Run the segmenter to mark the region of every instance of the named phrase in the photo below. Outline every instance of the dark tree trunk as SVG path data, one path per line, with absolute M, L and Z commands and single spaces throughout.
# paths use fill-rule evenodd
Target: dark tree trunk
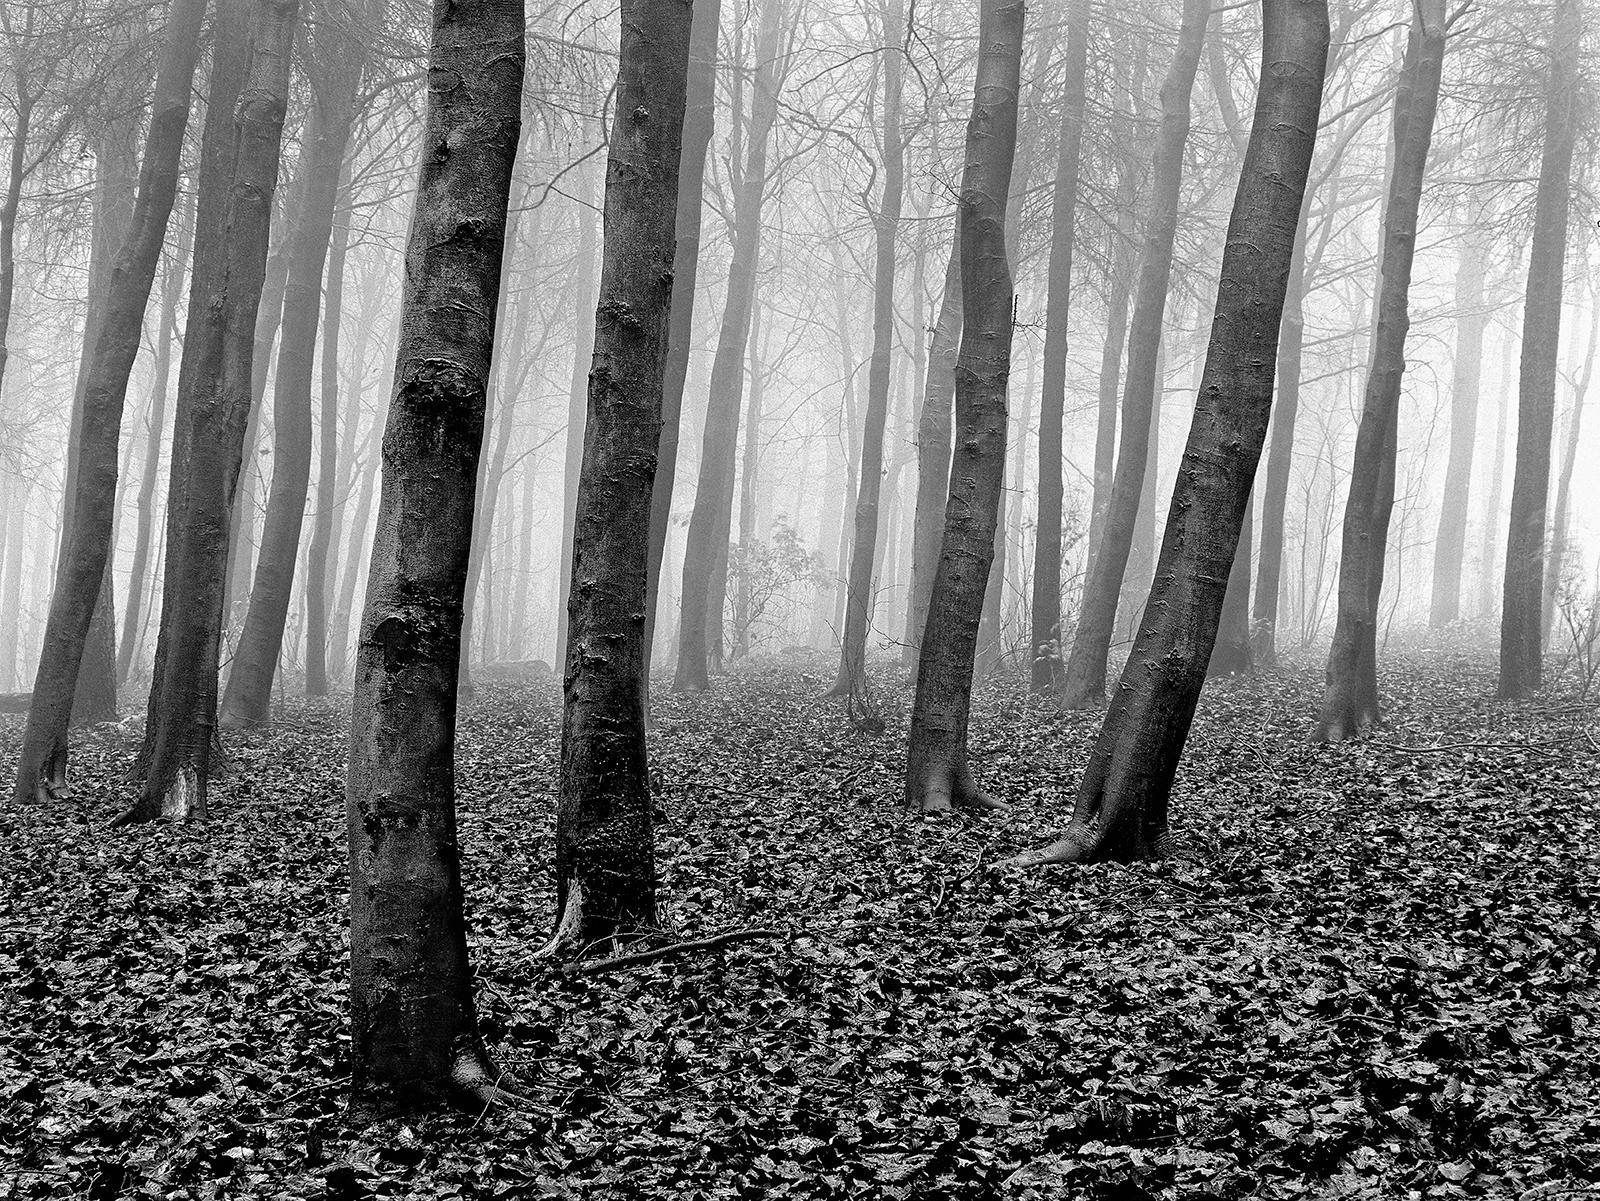
M 912 580 L 905 634 L 904 666 L 915 667 L 925 630 L 929 603 L 941 550 L 952 450 L 952 407 L 955 390 L 955 373 L 962 332 L 961 241 L 959 224 L 953 234 L 938 314 L 930 347 L 916 436 L 918 469 L 912 561 Z
M 160 262 L 168 220 L 176 197 L 193 74 L 198 54 L 205 0 L 174 0 L 152 103 L 152 122 L 140 171 L 138 195 L 126 240 L 117 253 L 86 372 L 69 528 L 45 630 L 42 653 L 20 754 L 14 795 L 17 802 L 52 799 L 65 790 L 69 727 L 80 669 L 94 613 L 103 600 L 116 495 L 118 442 L 128 382 L 141 343 L 144 313 Z
M 972 114 L 967 127 L 966 156 L 958 207 L 964 328 L 955 375 L 955 436 L 943 536 L 917 668 L 905 787 L 907 804 L 922 811 L 997 804 L 978 788 L 968 764 L 967 737 L 974 660 L 987 580 L 992 562 L 1006 452 L 1008 380 L 1012 334 L 1013 284 L 1007 257 L 1005 214 L 1017 141 L 1017 115 L 1025 10 L 1020 0 L 981 0 L 979 54 Z
M 228 553 L 228 532 L 250 402 L 254 325 L 266 264 L 268 233 L 287 99 L 290 48 L 298 15 L 298 0 L 258 0 L 246 35 L 244 6 L 226 1 L 220 6 L 202 158 L 190 307 L 180 371 L 168 511 L 162 613 L 140 765 L 141 795 L 117 822 L 204 817 L 216 715 L 218 666 Z
M 1022 867 L 1052 862 L 1126 861 L 1158 854 L 1165 841 L 1168 797 L 1202 687 L 1242 523 L 1270 417 L 1276 346 L 1298 219 L 1319 122 L 1329 31 L 1325 0 L 1264 0 L 1262 72 L 1248 147 L 1229 224 L 1212 334 L 1194 416 L 1177 477 L 1150 602 L 1081 783 L 1071 824 L 1059 842 L 1015 860 Z
M 1062 684 L 1064 704 L 1076 708 L 1093 707 L 1103 702 L 1108 655 L 1121 591 L 1139 515 L 1141 493 L 1155 481 L 1146 479 L 1146 461 L 1150 448 L 1151 415 L 1159 383 L 1157 367 L 1177 223 L 1184 151 L 1190 123 L 1190 97 L 1202 50 L 1209 9 L 1208 0 L 1185 0 L 1175 57 L 1161 89 L 1162 121 L 1152 165 L 1151 199 L 1128 345 L 1128 363 L 1121 416 L 1122 438 L 1102 536 L 1085 589 L 1082 610 Z
M 677 660 L 673 689 L 677 692 L 704 692 L 709 686 L 709 663 L 715 642 L 720 644 L 722 599 L 724 595 L 744 370 L 754 298 L 770 135 L 776 117 L 784 63 L 780 50 L 783 30 L 783 0 L 766 0 L 757 41 L 755 80 L 746 162 L 735 201 L 733 251 L 719 339 L 712 368 L 696 493 L 685 545 Z
M 344 281 L 352 213 L 352 199 L 347 169 L 335 209 L 326 272 L 320 369 L 317 485 L 312 538 L 308 547 L 306 569 L 306 659 L 305 690 L 308 697 L 323 697 L 329 693 L 329 613 L 333 600 L 333 565 L 338 555 L 339 533 L 335 525 L 335 509 L 344 502 L 339 487 L 339 360 Z M 348 418 L 352 422 L 360 415 L 353 409 Z
M 557 931 L 550 948 L 583 945 L 656 925 L 655 870 L 642 686 L 650 517 L 668 349 L 678 185 L 691 19 L 689 6 L 624 0 L 616 107 L 610 139 L 605 202 L 605 237 L 572 568 L 556 847 Z
M 585 181 L 578 190 L 579 237 L 573 294 L 574 332 L 574 353 L 568 397 L 567 426 L 563 477 L 563 523 L 558 575 L 560 585 L 557 612 L 556 662 L 565 662 L 570 597 L 569 592 L 578 487 L 583 455 L 589 370 L 592 362 L 597 267 L 599 256 L 595 213 L 590 186 Z
M 1037 691 L 1053 691 L 1058 685 L 1062 663 L 1061 590 L 1064 484 L 1062 474 L 1066 371 L 1078 184 L 1085 113 L 1089 0 L 1072 0 L 1068 12 L 1065 97 L 1052 201 L 1053 220 L 1048 269 L 1038 461 L 1038 501 L 1031 612 L 1031 687 Z
M 1249 673 L 1254 667 L 1250 630 L 1250 570 L 1253 536 L 1253 514 L 1247 502 L 1242 522 L 1237 551 L 1229 573 L 1222 610 L 1219 616 L 1218 629 L 1207 670 L 1208 678 L 1223 677 Z
M 318 30 L 313 104 L 303 155 L 304 188 L 291 241 L 273 400 L 273 469 L 258 559 L 248 609 L 231 668 L 219 718 L 224 729 L 262 724 L 270 719 L 272 687 L 278 667 L 299 554 L 311 473 L 312 423 L 311 398 L 324 273 L 338 202 L 341 173 L 355 117 L 363 64 L 357 38 L 345 37 L 332 22 Z
M 1515 457 L 1501 618 L 1498 695 L 1507 699 L 1524 698 L 1543 686 L 1542 606 L 1548 493 L 1572 166 L 1579 90 L 1580 0 L 1557 0 L 1554 15 L 1544 137 L 1525 299 Z
M 1446 36 L 1443 0 L 1419 0 L 1395 99 L 1393 163 L 1385 211 L 1376 332 L 1355 448 L 1343 526 L 1336 624 L 1328 661 L 1322 712 L 1315 736 L 1318 741 L 1341 741 L 1360 735 L 1382 719 L 1376 669 L 1376 636 L 1393 494 L 1399 406 L 1409 320 L 1408 297 L 1420 204 L 1439 91 Z
M 454 747 L 460 634 L 513 163 L 519 141 L 525 24 L 520 0 L 483 0 L 468 6 L 435 0 L 429 77 L 453 84 L 429 89 L 416 206 L 408 241 L 393 397 L 384 435 L 382 495 L 358 648 L 347 793 L 350 864 L 351 1021 L 354 1087 L 415 1103 L 440 1092 L 467 1092 L 486 1102 L 504 1098 L 479 1037 L 472 991 L 456 825 Z
M 894 291 L 897 241 L 904 197 L 904 139 L 901 128 L 902 86 L 901 42 L 906 38 L 904 0 L 879 0 L 883 55 L 882 138 L 883 180 L 879 209 L 874 215 L 875 245 L 872 339 L 851 552 L 840 663 L 831 695 L 844 697 L 851 720 L 870 723 L 877 720 L 866 674 L 866 651 L 874 592 L 874 572 L 878 559 L 878 534 L 884 466 L 883 455 L 890 394 L 895 331 Z

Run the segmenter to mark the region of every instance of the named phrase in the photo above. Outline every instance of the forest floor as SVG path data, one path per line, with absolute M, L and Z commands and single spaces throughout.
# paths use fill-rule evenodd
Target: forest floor
M 530 1111 L 424 1115 L 353 1129 L 346 1114 L 344 719 L 333 707 L 294 706 L 281 725 L 228 743 L 235 762 L 204 824 L 107 831 L 138 736 L 137 721 L 89 732 L 74 753 L 75 798 L 55 811 L 0 812 L 5 884 L 0 911 L 0 1197 L 781 1198 L 1579 1197 L 1600 1195 L 1599 712 L 1560 695 L 1517 706 L 1493 702 L 1490 660 L 1461 650 L 1407 652 L 1383 678 L 1391 723 L 1377 738 L 1333 749 L 1307 745 L 1321 674 L 1312 663 L 1208 688 L 1174 796 L 1171 857 L 1155 864 L 993 873 L 986 866 L 1059 831 L 1098 715 L 1061 713 L 1008 683 L 983 688 L 974 705 L 974 763 L 1010 815 L 919 819 L 899 807 L 904 718 L 877 739 L 854 734 L 821 692 L 830 666 L 748 666 L 702 697 L 657 696 L 662 894 L 677 938 L 761 925 L 786 936 L 595 977 L 566 976 L 531 958 L 551 925 L 549 870 L 559 717 L 557 685 L 486 688 L 462 713 L 460 780 L 465 864 L 483 1027 L 499 1063 L 521 1074 L 537 1101 Z M 895 675 L 881 690 L 886 715 L 903 712 L 906 681 Z M 14 762 L 17 721 L 0 729 L 0 764 Z

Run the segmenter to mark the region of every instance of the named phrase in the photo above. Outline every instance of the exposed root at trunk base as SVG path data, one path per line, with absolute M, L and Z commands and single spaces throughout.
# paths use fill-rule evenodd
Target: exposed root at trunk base
M 573 880 L 569 885 L 565 906 L 558 920 L 556 927 L 549 940 L 530 957 L 536 961 L 552 959 L 567 950 L 578 946 L 582 922 L 582 897 L 583 893 L 581 881 Z
M 492 1064 L 487 1055 L 480 1047 L 457 1054 L 450 1075 L 451 1090 L 459 1100 L 483 1108 L 528 1108 L 533 1100 L 516 1077 Z
M 1375 714 L 1357 710 L 1353 707 L 1342 706 L 1330 711 L 1325 710 L 1309 741 L 1319 745 L 1333 744 L 1356 740 L 1369 734 L 1380 722 Z
M 24 775 L 19 775 L 13 798 L 16 803 L 23 804 L 30 802 L 42 805 L 69 799 L 72 795 L 66 779 L 66 752 L 64 747 L 56 746 L 42 758 L 33 779 L 29 781 Z
M 1106 698 L 1104 685 L 1092 686 L 1074 682 L 1068 677 L 1062 683 L 1057 692 L 1058 702 L 1062 708 L 1071 711 L 1097 711 L 1106 707 Z
M 187 764 L 180 768 L 169 786 L 157 796 L 146 790 L 135 803 L 112 820 L 109 827 L 115 829 L 142 822 L 155 821 L 179 822 L 204 817 L 204 801 L 197 774 L 192 766 Z
M 906 801 L 913 810 L 923 813 L 944 813 L 954 809 L 1009 812 L 1009 806 L 981 789 L 973 778 L 969 769 L 964 766 L 959 768 L 947 767 L 933 767 L 924 771 L 920 780 L 914 783 L 908 781 Z
M 1168 835 L 1163 831 L 1153 844 L 1136 836 L 1118 835 L 1116 828 L 1074 822 L 1060 839 L 1039 849 L 1023 852 L 996 865 L 998 869 L 1013 868 L 1026 869 L 1053 864 L 1072 865 L 1088 865 L 1108 862 L 1125 864 L 1162 858 L 1167 851 Z

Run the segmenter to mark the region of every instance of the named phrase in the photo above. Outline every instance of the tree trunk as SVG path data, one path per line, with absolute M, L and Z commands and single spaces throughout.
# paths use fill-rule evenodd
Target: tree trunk
M 1229 573 L 1217 634 L 1207 668 L 1207 678 L 1224 677 L 1249 673 L 1254 665 L 1250 632 L 1250 571 L 1253 536 L 1253 512 L 1247 502 L 1242 522 L 1237 551 Z
M 1071 708 L 1090 708 L 1103 702 L 1109 649 L 1144 488 L 1155 484 L 1145 479 L 1152 410 L 1158 385 L 1157 366 L 1178 215 L 1184 150 L 1190 123 L 1190 96 L 1202 49 L 1209 10 L 1208 0 L 1185 0 L 1174 60 L 1161 89 L 1162 121 L 1152 165 L 1151 203 L 1133 311 L 1121 421 L 1123 433 L 1101 543 L 1097 548 L 1062 686 L 1064 703 Z
M 1167 800 L 1203 684 L 1239 534 L 1270 417 L 1276 346 L 1298 219 L 1318 127 L 1329 33 L 1325 0 L 1264 0 L 1262 70 L 1250 138 L 1229 225 L 1213 328 L 1194 416 L 1175 486 L 1150 603 L 1081 782 L 1071 823 L 1060 841 L 1014 861 L 1022 866 L 1053 862 L 1125 861 L 1158 854 L 1166 839 Z
M 761 311 L 758 297 L 754 307 L 750 342 L 748 395 L 744 419 L 745 433 L 739 482 L 739 548 L 741 564 L 735 598 L 734 637 L 734 658 L 747 656 L 750 650 L 751 586 L 749 567 L 758 532 L 758 484 L 764 390 Z
M 219 10 L 202 158 L 190 310 L 180 368 L 172 469 L 169 491 L 162 614 L 140 766 L 141 795 L 117 822 L 204 817 L 216 714 L 218 662 L 225 595 L 229 524 L 251 396 L 251 367 L 256 309 L 261 293 L 289 79 L 289 55 L 298 14 L 298 0 L 259 0 L 245 35 L 243 5 L 224 1 Z
M 26 151 L 36 99 L 22 83 L 22 67 L 17 67 L 17 96 L 11 123 L 12 137 L 9 149 L 9 167 L 5 193 L 0 198 L 0 388 L 2 388 L 9 357 L 9 336 L 15 288 L 15 235 L 23 182 L 28 170 Z
M 610 140 L 605 203 L 605 249 L 588 397 L 588 418 L 576 515 L 556 843 L 557 929 L 550 947 L 581 946 L 656 925 L 652 814 L 642 691 L 650 518 L 668 348 L 680 155 L 692 12 L 683 5 L 624 0 L 616 106 Z
M 1072 0 L 1068 10 L 1065 98 L 1052 200 L 1053 226 L 1049 253 L 1038 458 L 1038 509 L 1032 585 L 1030 679 L 1034 691 L 1051 692 L 1058 686 L 1062 664 L 1061 590 L 1064 484 L 1062 473 L 1066 371 L 1078 184 L 1085 115 L 1089 0 Z
M 333 565 L 338 554 L 339 533 L 335 525 L 335 510 L 347 499 L 339 492 L 339 357 L 345 269 L 352 213 L 352 199 L 347 167 L 335 210 L 327 262 L 320 366 L 317 488 L 313 532 L 307 555 L 306 574 L 306 660 L 305 689 L 307 697 L 325 697 L 329 690 L 328 652 L 329 612 L 333 599 Z M 354 422 L 360 415 L 352 410 L 347 420 Z
M 453 85 L 429 88 L 419 185 L 408 242 L 393 396 L 384 438 L 382 495 L 358 650 L 347 793 L 351 878 L 350 923 L 353 1081 L 356 1092 L 378 1091 L 411 1103 L 442 1092 L 468 1092 L 485 1102 L 504 1098 L 478 1034 L 468 958 L 455 807 L 454 743 L 460 634 L 513 163 L 519 141 L 525 24 L 520 0 L 483 0 L 466 6 L 435 0 L 429 76 Z
M 1318 741 L 1341 741 L 1357 736 L 1382 720 L 1376 668 L 1376 637 L 1394 483 L 1399 404 L 1409 322 L 1408 298 L 1419 211 L 1440 85 L 1446 38 L 1444 0 L 1421 0 L 1417 5 L 1395 102 L 1393 163 L 1386 205 L 1372 360 L 1356 442 L 1343 526 L 1336 624 L 1328 661 L 1322 713 L 1315 736 Z
M 1544 136 L 1525 299 L 1515 459 L 1501 617 L 1498 695 L 1506 699 L 1524 698 L 1543 686 L 1541 617 L 1548 492 L 1572 165 L 1579 93 L 1580 0 L 1557 0 L 1552 28 L 1551 59 Z
M 674 692 L 702 692 L 709 688 L 712 626 L 721 635 L 721 600 L 725 593 L 727 545 L 730 528 L 743 381 L 761 238 L 762 208 L 768 175 L 767 154 L 786 62 L 780 51 L 784 14 L 784 0 L 765 0 L 756 50 L 756 73 L 746 162 L 735 200 L 733 250 L 720 334 L 712 369 L 696 492 L 685 547 L 677 662 L 673 687 Z
M 354 514 L 350 524 L 350 533 L 330 633 L 330 648 L 339 675 L 343 676 L 349 664 L 351 620 L 355 612 L 355 594 L 362 575 L 363 552 L 368 548 L 367 533 L 372 517 L 373 504 L 381 462 L 381 445 L 387 413 L 380 411 L 373 421 L 364 451 L 360 456 L 360 480 Z M 352 411 L 358 411 L 358 406 L 352 404 Z
M 1005 214 L 1017 141 L 1017 115 L 1025 10 L 1020 0 L 981 0 L 977 76 L 958 208 L 964 329 L 955 374 L 956 431 L 943 536 L 917 668 L 905 787 L 907 804 L 923 811 L 947 810 L 954 805 L 991 807 L 997 804 L 978 788 L 968 764 L 967 737 L 973 668 L 986 584 L 992 562 L 1006 452 L 1008 380 L 1012 334 L 1013 283 L 1007 258 Z
M 1084 583 L 1093 575 L 1094 563 L 1104 539 L 1105 520 L 1114 479 L 1121 366 L 1126 346 L 1136 260 L 1133 238 L 1134 174 L 1131 165 L 1124 164 L 1119 181 L 1118 227 L 1114 233 L 1106 324 L 1099 370 L 1097 416 L 1091 504 Z M 1058 689 L 1064 682 L 1064 678 L 1057 680 Z M 1065 666 L 1056 673 L 1062 677 Z
M 560 590 L 557 609 L 556 662 L 565 662 L 570 595 L 569 591 L 578 486 L 583 454 L 589 371 L 591 367 L 594 334 L 591 315 L 595 310 L 596 282 L 595 273 L 599 257 L 592 192 L 585 175 L 577 191 L 579 237 L 573 294 L 574 332 L 574 355 L 569 387 L 563 485 L 563 523 L 558 575 Z
M 138 196 L 126 240 L 117 254 L 86 372 L 70 525 L 52 599 L 13 795 L 18 802 L 53 799 L 65 790 L 69 727 L 80 669 L 94 613 L 103 600 L 116 495 L 118 439 L 128 382 L 141 342 L 144 313 L 161 257 L 167 224 L 176 197 L 183 140 L 205 6 L 203 0 L 174 0 L 152 103 L 152 122 L 140 171 Z
M 1579 367 L 1574 367 L 1573 394 L 1565 435 L 1565 445 L 1558 478 L 1555 506 L 1551 526 L 1551 543 L 1543 602 L 1542 633 L 1544 645 L 1548 644 L 1567 563 L 1569 547 L 1571 514 L 1570 509 L 1571 489 L 1579 447 L 1581 423 L 1586 397 L 1593 378 L 1596 359 L 1597 343 L 1600 339 L 1600 289 L 1592 293 L 1591 326 L 1587 348 Z
M 894 299 L 897 242 L 904 197 L 904 138 L 901 127 L 902 87 L 902 42 L 907 36 L 904 0 L 879 0 L 883 56 L 882 134 L 883 180 L 878 211 L 873 216 L 875 243 L 872 337 L 858 489 L 856 499 L 844 628 L 838 674 L 830 695 L 843 697 L 851 721 L 873 723 L 877 719 L 866 676 L 866 651 L 874 592 L 874 572 L 878 559 L 878 532 L 884 468 L 883 453 L 892 378 L 892 360 L 896 333 Z
M 323 59 L 313 83 L 315 94 L 303 155 L 304 190 L 291 239 L 273 401 L 274 456 L 272 477 L 249 606 L 232 665 L 219 719 L 224 728 L 243 728 L 270 720 L 272 685 L 277 672 L 297 564 L 309 490 L 312 453 L 312 391 L 323 278 L 338 205 L 340 179 L 355 117 L 364 62 L 357 39 L 343 36 L 332 24 L 320 27 L 312 57 Z
M 904 641 L 903 665 L 915 668 L 927 621 L 927 613 L 940 554 L 952 451 L 952 406 L 955 390 L 955 374 L 963 321 L 961 241 L 959 225 L 953 233 L 939 310 L 930 347 L 916 436 L 918 468 L 911 587 Z

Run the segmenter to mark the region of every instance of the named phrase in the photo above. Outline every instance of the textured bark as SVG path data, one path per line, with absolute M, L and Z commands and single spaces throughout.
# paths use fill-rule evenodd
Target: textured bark
M 875 249 L 871 348 L 853 532 L 840 663 L 832 694 L 845 698 L 847 712 L 853 720 L 875 720 L 866 672 L 867 642 L 873 601 L 884 466 L 884 442 L 890 398 L 892 359 L 896 334 L 894 296 L 897 242 L 904 197 L 904 139 L 901 127 L 902 87 L 902 43 L 907 36 L 904 0 L 880 0 L 883 94 L 881 99 L 883 178 L 878 210 L 873 214 Z
M 1446 37 L 1444 0 L 1418 0 L 1395 101 L 1393 159 L 1385 211 L 1376 326 L 1343 523 L 1336 623 L 1328 660 L 1322 711 L 1315 735 L 1318 741 L 1342 741 L 1362 734 L 1382 719 L 1376 667 L 1376 638 L 1394 484 L 1399 405 L 1409 323 L 1408 298 L 1420 205 L 1439 92 Z
M 768 174 L 768 143 L 776 116 L 785 62 L 780 52 L 785 18 L 783 0 L 766 0 L 756 46 L 756 66 L 747 154 L 734 206 L 733 252 L 718 343 L 712 368 L 696 492 L 685 545 L 677 660 L 673 686 L 674 692 L 700 692 L 708 689 L 713 640 L 720 644 L 722 598 L 725 592 L 727 547 L 730 530 L 740 409 L 762 229 L 762 209 Z
M 116 498 L 118 442 L 128 382 L 141 342 L 144 313 L 160 262 L 167 223 L 175 200 L 193 75 L 198 55 L 204 0 L 174 0 L 152 103 L 152 122 L 141 167 L 137 199 L 125 242 L 118 251 L 86 370 L 70 521 L 47 620 L 42 652 L 20 755 L 14 797 L 19 802 L 51 799 L 65 791 L 69 727 L 80 669 L 94 614 L 103 601 Z
M 140 765 L 142 783 L 138 799 L 118 822 L 204 817 L 216 712 L 218 667 L 228 549 L 227 539 L 250 400 L 254 326 L 266 265 L 268 233 L 287 98 L 290 50 L 298 15 L 298 0 L 258 0 L 251 15 L 226 0 L 220 6 L 202 158 L 190 307 L 180 368 L 172 469 L 170 477 L 162 613 Z M 240 27 L 253 14 L 247 35 Z
M 656 925 L 652 814 L 642 690 L 650 518 L 668 346 L 681 142 L 692 7 L 677 0 L 624 0 L 616 111 L 610 138 L 605 204 L 605 241 L 574 544 L 564 696 L 561 781 L 556 832 L 557 931 L 550 946 L 581 945 Z
M 519 140 L 525 28 L 521 0 L 482 0 L 469 6 L 436 0 L 433 11 L 429 90 L 416 206 L 408 240 L 393 396 L 384 434 L 382 495 L 358 647 L 347 791 L 350 867 L 351 1020 L 354 1088 L 411 1104 L 460 1090 L 490 1101 L 501 1097 L 477 1030 L 469 964 L 455 810 L 454 739 L 460 634 L 513 162 Z
M 570 567 L 572 559 L 578 486 L 583 454 L 589 374 L 593 355 L 593 317 L 596 304 L 596 272 L 599 257 L 595 211 L 587 181 L 578 190 L 579 245 L 572 296 L 575 319 L 574 354 L 569 386 L 563 484 L 563 525 L 558 577 L 560 584 L 557 612 L 556 662 L 565 662 L 569 605 Z
M 1250 138 L 1230 220 L 1211 338 L 1194 415 L 1176 482 L 1150 602 L 1081 782 L 1071 822 L 1060 841 L 1014 861 L 1023 866 L 1054 862 L 1126 861 L 1159 853 L 1165 841 L 1168 797 L 1201 691 L 1241 525 L 1269 423 L 1277 342 L 1298 217 L 1318 127 L 1329 34 L 1326 0 L 1264 0 L 1262 68 Z
M 1543 681 L 1541 608 L 1544 579 L 1546 522 L 1567 233 L 1579 90 L 1580 0 L 1557 0 L 1554 14 L 1544 136 L 1527 280 L 1519 380 L 1517 433 L 1501 617 L 1498 695 L 1508 699 L 1523 698 L 1539 690 Z
M 915 667 L 925 630 L 929 603 L 942 545 L 944 513 L 949 490 L 956 363 L 960 347 L 963 316 L 961 287 L 962 283 L 960 223 L 953 233 L 940 304 L 929 352 L 916 435 L 918 469 L 912 561 L 912 581 L 905 633 L 904 666 Z
M 1184 151 L 1190 124 L 1190 97 L 1203 45 L 1209 6 L 1207 0 L 1185 0 L 1175 56 L 1161 88 L 1162 120 L 1152 164 L 1151 198 L 1128 345 L 1128 362 L 1121 415 L 1122 435 L 1102 536 L 1085 589 L 1082 610 L 1062 683 L 1064 704 L 1078 709 L 1096 706 L 1104 700 L 1107 659 L 1143 492 L 1154 480 L 1146 481 L 1146 461 L 1150 448 L 1151 415 L 1159 383 L 1157 367 L 1177 223 Z
M 1077 200 L 1085 112 L 1089 0 L 1072 0 L 1068 12 L 1064 107 L 1052 199 L 1053 222 L 1048 267 L 1038 461 L 1038 510 L 1032 586 L 1030 680 L 1033 690 L 1052 691 L 1058 686 L 1062 664 L 1061 590 L 1064 484 L 1062 473 L 1066 372 Z
M 311 398 L 324 273 L 337 208 L 340 177 L 353 126 L 364 63 L 358 41 L 330 22 L 319 29 L 312 52 L 314 96 L 301 169 L 305 184 L 291 240 L 273 398 L 273 470 L 249 606 L 230 671 L 219 719 L 225 729 L 262 724 L 270 719 L 272 687 L 277 672 L 300 547 L 310 481 L 313 439 Z
M 977 787 L 968 762 L 967 737 L 974 659 L 986 585 L 992 561 L 1006 451 L 1008 381 L 1012 332 L 1013 283 L 1007 257 L 1005 214 L 1017 141 L 1017 111 L 1025 11 L 1021 0 L 981 0 L 979 53 L 972 114 L 967 126 L 966 157 L 958 205 L 964 328 L 955 374 L 956 433 L 942 542 L 917 669 L 905 789 L 906 803 L 925 812 L 997 804 Z

